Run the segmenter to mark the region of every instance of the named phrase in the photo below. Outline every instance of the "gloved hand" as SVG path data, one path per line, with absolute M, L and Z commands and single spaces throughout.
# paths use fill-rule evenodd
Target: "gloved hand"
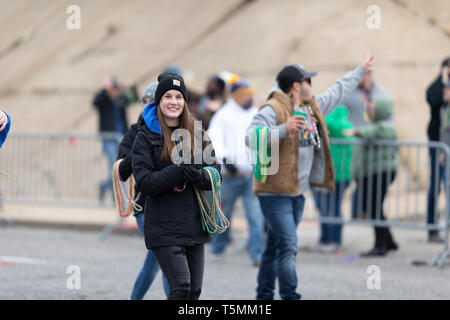
M 201 150 L 196 152 L 195 153 L 191 158 L 191 161 L 189 166 L 192 166 L 197 169 L 202 169 L 203 167 L 203 154 Z M 199 161 L 201 163 L 196 163 L 195 160 Z
M 203 169 L 196 168 L 194 165 L 185 165 L 184 168 L 184 175 L 186 182 L 192 183 L 194 184 L 199 182 L 202 177 L 202 171 Z
M 227 164 L 227 159 L 225 158 L 223 158 L 223 162 L 225 167 L 230 174 L 231 175 L 233 176 L 234 175 L 238 173 L 238 169 L 237 168 L 234 164 L 228 163 Z

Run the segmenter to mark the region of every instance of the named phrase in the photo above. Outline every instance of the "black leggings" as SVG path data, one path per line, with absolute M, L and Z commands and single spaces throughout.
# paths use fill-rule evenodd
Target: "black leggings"
M 384 214 L 383 205 L 389 187 L 395 179 L 396 173 L 395 171 L 389 173 L 387 172 L 383 172 L 379 174 L 375 174 L 369 177 L 364 177 L 363 182 L 363 208 L 372 219 L 376 219 L 387 220 Z M 389 227 L 379 226 L 374 227 L 375 235 L 375 247 L 382 248 L 396 246 L 390 231 Z
M 152 250 L 160 265 L 161 269 L 168 281 L 170 288 L 168 300 L 198 300 L 201 292 L 203 277 L 205 257 L 204 250 L 204 244 L 189 246 L 170 246 L 153 248 Z

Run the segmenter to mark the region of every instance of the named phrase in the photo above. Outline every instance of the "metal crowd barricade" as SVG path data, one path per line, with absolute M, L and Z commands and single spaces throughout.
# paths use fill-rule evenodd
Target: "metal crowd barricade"
M 362 176 L 353 177 L 342 199 L 342 216 L 317 216 L 315 201 L 306 201 L 303 220 L 318 220 L 325 223 L 336 224 L 350 223 L 371 226 L 382 226 L 442 231 L 445 233 L 444 250 L 433 258 L 430 264 L 442 267 L 449 254 L 450 192 L 450 149 L 446 144 L 438 142 L 419 142 L 380 140 L 375 140 L 368 143 L 362 140 L 331 139 L 332 144 L 336 146 L 365 147 L 370 159 L 376 154 L 381 157 L 383 153 L 375 151 L 385 148 L 391 150 L 398 149 L 396 177 L 389 187 L 383 206 L 386 219 L 382 219 L 381 201 L 380 197 L 382 184 L 376 183 L 377 190 L 371 190 L 372 180 L 382 178 L 379 168 L 373 168 L 374 164 L 370 161 L 366 165 L 375 171 L 375 176 L 366 179 Z M 113 133 L 91 134 L 73 133 L 24 133 L 12 132 L 0 152 L 0 171 L 8 174 L 8 178 L 1 174 L 0 181 L 0 202 L 18 204 L 110 208 L 115 207 L 112 192 L 107 192 L 103 202 L 99 198 L 99 184 L 112 176 L 103 148 L 102 142 L 107 140 L 115 142 L 118 146 L 122 138 L 121 134 Z M 436 153 L 434 166 L 444 165 L 445 171 L 444 182 L 446 191 L 440 195 L 439 184 L 430 185 L 431 160 L 429 155 L 431 151 Z M 120 227 L 124 220 L 117 215 L 117 223 L 104 228 L 101 234 L 102 239 L 106 238 L 112 231 Z M 436 202 L 433 213 L 427 219 L 427 196 L 430 188 Z M 328 202 L 328 212 L 336 212 L 336 193 L 330 193 L 330 198 L 318 197 Z M 376 205 L 376 219 L 370 217 L 366 209 Z M 343 159 L 355 160 L 344 151 L 341 155 Z M 389 179 L 394 173 L 389 170 L 385 175 Z M 435 170 L 435 180 L 438 180 L 439 170 Z M 365 181 L 367 185 L 366 191 L 361 187 Z M 324 194 L 322 190 L 318 190 L 318 194 Z M 336 168 L 337 172 L 345 168 Z
M 112 177 L 107 158 L 103 151 L 103 142 L 110 141 L 118 146 L 122 138 L 120 134 L 111 132 L 98 134 L 70 133 L 43 133 L 11 132 L 0 152 L 0 171 L 7 173 L 8 177 L 0 177 L 0 191 L 3 202 L 13 204 L 86 207 L 114 208 L 113 191 L 108 189 L 102 202 L 99 196 L 99 186 L 101 182 Z
M 332 224 L 342 224 L 349 223 L 383 227 L 392 227 L 441 231 L 445 234 L 443 252 L 435 256 L 429 264 L 442 267 L 449 254 L 450 192 L 450 149 L 446 144 L 439 142 L 420 142 L 381 140 L 374 140 L 368 141 L 357 139 L 331 139 L 332 145 L 341 147 L 341 168 L 335 168 L 336 172 L 343 173 L 345 160 L 351 159 L 351 167 L 358 165 L 369 168 L 374 174 L 366 177 L 362 175 L 354 176 L 347 183 L 343 180 L 336 183 L 341 190 L 347 189 L 340 200 L 336 195 L 339 193 L 316 189 L 312 192 L 314 201 L 308 201 L 303 217 L 304 220 L 319 218 L 320 222 Z M 445 190 L 440 196 L 440 187 L 438 183 L 430 185 L 431 165 L 430 152 L 435 152 L 436 156 L 433 164 L 437 169 L 440 164 L 445 168 L 444 182 Z M 380 160 L 376 168 L 374 159 L 382 160 L 383 155 L 391 156 L 394 151 L 398 150 L 396 172 L 388 170 L 383 174 Z M 367 162 L 362 164 L 362 159 L 355 159 L 354 154 L 355 148 L 362 148 L 367 154 Z M 436 201 L 433 212 L 428 217 L 427 202 L 429 191 Z M 385 202 L 381 201 L 382 188 L 388 187 Z M 439 170 L 434 170 L 435 176 L 435 181 L 439 181 Z M 375 217 L 370 216 L 369 208 L 375 208 Z M 322 208 L 325 215 L 317 215 L 318 208 Z M 350 150 L 344 146 L 350 146 L 352 154 L 348 154 Z M 342 215 L 338 215 L 340 206 Z M 387 184 L 394 177 L 392 184 Z M 382 215 L 383 211 L 386 219 Z M 351 185 L 345 188 L 347 184 Z

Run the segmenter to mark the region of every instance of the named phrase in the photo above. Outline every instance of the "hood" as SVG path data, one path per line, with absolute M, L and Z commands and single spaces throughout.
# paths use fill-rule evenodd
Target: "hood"
M 391 117 L 393 110 L 393 104 L 392 100 L 388 99 L 376 99 L 374 103 L 375 103 L 375 115 L 374 122 L 377 122 L 387 120 Z
M 347 137 L 343 131 L 354 128 L 352 124 L 348 118 L 349 113 L 347 108 L 343 105 L 339 105 L 334 111 L 325 117 L 327 128 L 328 128 L 330 137 L 341 138 Z
M 278 92 L 283 93 L 283 92 L 280 88 L 277 81 L 275 81 L 273 85 L 269 91 L 267 98 L 268 101 L 272 96 L 274 92 Z
M 157 118 L 157 107 L 154 102 L 152 102 L 146 106 L 143 111 L 142 116 L 143 119 L 145 123 L 149 130 L 157 134 L 162 135 L 162 133 L 160 129 L 159 122 Z

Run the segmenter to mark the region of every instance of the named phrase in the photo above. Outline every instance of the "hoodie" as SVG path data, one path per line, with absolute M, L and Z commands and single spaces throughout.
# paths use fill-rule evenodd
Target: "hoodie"
M 157 117 L 157 110 L 155 102 L 153 101 L 144 108 L 142 115 L 143 119 L 149 130 L 159 135 L 163 135 L 162 134 Z
M 344 106 L 340 105 L 330 114 L 325 118 L 330 138 L 348 139 L 352 140 L 354 138 L 348 132 L 354 128 L 348 117 L 349 113 L 348 109 Z M 351 178 L 351 169 L 352 146 L 344 144 L 330 144 L 330 151 L 335 169 L 336 179 L 336 183 L 343 181 L 349 181 Z
M 357 129 L 356 136 L 363 139 L 363 144 L 355 146 L 352 162 L 352 175 L 356 178 L 363 176 L 367 176 L 387 171 L 397 171 L 397 161 L 398 147 L 394 146 L 375 146 L 370 142 L 375 139 L 390 140 L 396 141 L 397 137 L 397 133 L 394 125 L 389 120 L 393 111 L 393 104 L 391 100 L 385 99 L 375 100 L 374 116 L 371 123 Z

